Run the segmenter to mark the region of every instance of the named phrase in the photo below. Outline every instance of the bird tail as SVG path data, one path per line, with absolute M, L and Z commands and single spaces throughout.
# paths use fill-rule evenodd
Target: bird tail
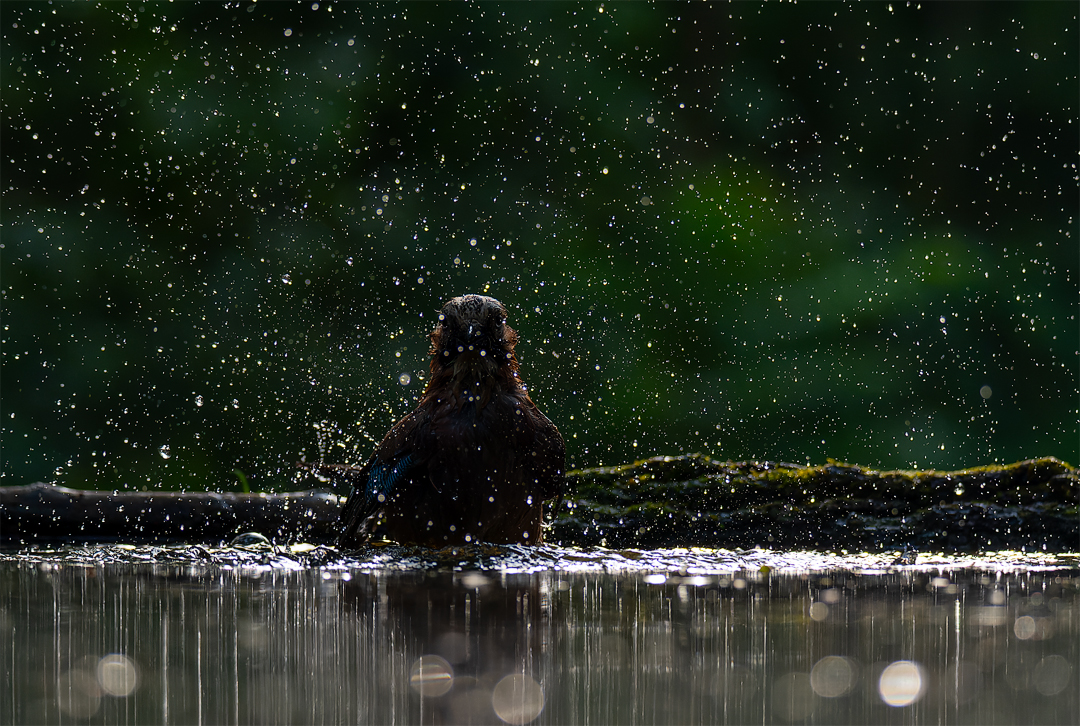
M 338 548 L 344 548 L 351 547 L 354 543 L 358 529 L 366 520 L 376 512 L 381 503 L 365 496 L 362 489 L 354 488 L 339 517 L 342 528 L 338 540 Z

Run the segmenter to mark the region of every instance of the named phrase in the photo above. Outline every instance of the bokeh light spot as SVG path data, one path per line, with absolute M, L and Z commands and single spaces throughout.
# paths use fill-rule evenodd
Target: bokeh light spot
M 79 667 L 61 674 L 57 682 L 57 700 L 60 710 L 71 717 L 81 719 L 88 718 L 96 714 L 100 706 L 101 692 L 97 682 L 93 675 Z
M 879 679 L 878 689 L 881 699 L 888 705 L 896 707 L 908 706 L 918 701 L 924 693 L 926 685 L 922 669 L 918 664 L 911 661 L 896 661 L 885 668 Z
M 814 692 L 823 697 L 834 698 L 841 696 L 849 692 L 855 683 L 855 670 L 848 659 L 840 656 L 826 656 L 818 661 L 811 670 L 810 683 Z
M 1067 688 L 1071 680 L 1072 666 L 1064 657 L 1054 654 L 1041 659 L 1032 672 L 1032 681 L 1036 690 L 1044 696 L 1052 696 L 1062 692 Z
M 414 664 L 411 670 L 409 684 L 411 688 L 424 697 L 435 697 L 445 695 L 453 686 L 454 676 L 453 668 L 443 657 L 432 655 L 425 655 L 418 659 Z
M 1036 633 L 1036 626 L 1034 618 L 1030 616 L 1020 616 L 1014 623 L 1013 629 L 1015 635 L 1018 639 L 1025 640 L 1031 639 Z
M 112 696 L 123 697 L 129 696 L 136 688 L 138 683 L 138 675 L 135 665 L 131 659 L 121 654 L 109 654 L 99 660 L 97 667 L 97 678 L 102 690 L 107 694 Z
M 544 691 L 538 682 L 529 676 L 521 674 L 512 674 L 502 679 L 496 686 L 492 694 L 492 707 L 502 721 L 512 724 L 523 724 L 531 722 L 539 716 L 545 705 Z

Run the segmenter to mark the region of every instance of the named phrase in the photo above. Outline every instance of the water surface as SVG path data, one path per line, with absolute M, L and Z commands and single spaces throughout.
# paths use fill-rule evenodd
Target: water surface
M 478 547 L 439 551 L 390 547 L 345 554 L 327 547 L 136 547 L 116 545 L 0 553 L 0 658 L 11 696 L 0 701 L 0 722 L 7 723 L 867 723 L 1077 723 L 1080 644 L 1080 574 L 1077 556 L 1005 553 L 963 559 L 920 555 L 915 565 L 892 566 L 892 556 L 688 549 L 663 551 L 506 547 Z

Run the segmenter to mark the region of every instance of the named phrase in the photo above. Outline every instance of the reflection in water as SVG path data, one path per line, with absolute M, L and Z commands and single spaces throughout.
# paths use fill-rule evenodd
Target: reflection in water
M 741 569 L 733 552 L 715 556 L 727 569 L 679 565 L 707 562 L 710 553 L 671 554 L 667 570 L 599 572 L 586 553 L 568 552 L 562 566 L 527 569 L 464 561 L 452 567 L 374 568 L 342 558 L 258 567 L 208 563 L 162 564 L 159 549 L 147 564 L 0 557 L 0 666 L 12 697 L 0 700 L 0 723 L 89 722 L 232 723 L 573 723 L 602 722 L 696 723 L 803 722 L 1076 723 L 1078 715 L 1078 659 L 1080 652 L 1080 575 L 1075 568 L 926 568 L 764 569 L 747 553 Z M 646 555 L 608 552 L 612 562 Z M 584 570 L 565 565 L 573 561 L 592 562 Z

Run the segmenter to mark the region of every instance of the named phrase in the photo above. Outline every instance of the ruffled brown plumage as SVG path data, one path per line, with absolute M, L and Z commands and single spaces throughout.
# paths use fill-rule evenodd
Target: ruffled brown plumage
M 530 399 L 521 380 L 515 350 L 519 335 L 506 324 L 507 311 L 500 302 L 488 296 L 467 295 L 449 300 L 439 313 L 439 321 L 431 336 L 431 377 L 416 409 L 392 427 L 364 467 L 345 473 L 338 467 L 325 467 L 320 473 L 347 480 L 353 487 L 341 516 L 341 545 L 349 545 L 366 540 L 372 531 L 380 531 L 391 540 L 436 546 L 481 541 L 497 543 L 541 543 L 541 503 L 562 493 L 565 468 L 565 445 L 559 432 Z

